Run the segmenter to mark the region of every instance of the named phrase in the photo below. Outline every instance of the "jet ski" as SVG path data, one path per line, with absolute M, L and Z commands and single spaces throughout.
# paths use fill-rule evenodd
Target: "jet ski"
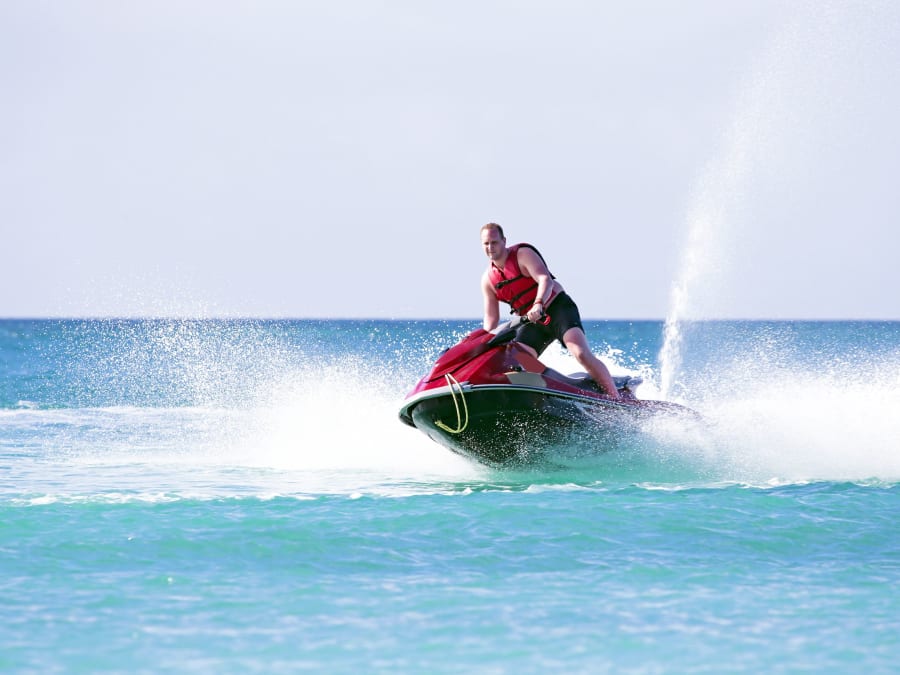
M 442 446 L 480 463 L 495 467 L 515 467 L 551 462 L 561 448 L 579 447 L 592 454 L 610 449 L 622 435 L 638 430 L 648 419 L 663 414 L 697 414 L 687 408 L 670 402 L 637 399 L 635 392 L 641 377 L 614 377 L 621 399 L 612 399 L 586 374 L 565 375 L 543 364 L 528 347 L 516 341 L 517 328 L 528 319 L 517 317 L 492 331 L 477 329 L 441 354 L 430 371 L 407 396 L 399 412 L 400 421 L 420 430 Z

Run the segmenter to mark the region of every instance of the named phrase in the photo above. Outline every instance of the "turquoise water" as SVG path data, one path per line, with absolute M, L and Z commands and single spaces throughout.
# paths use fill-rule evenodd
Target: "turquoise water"
M 895 672 L 900 654 L 900 545 L 897 534 L 900 506 L 900 322 L 713 322 L 688 325 L 673 397 L 703 414 L 702 425 L 656 423 L 623 446 L 562 469 L 501 472 L 470 464 L 396 421 L 401 399 L 440 351 L 476 324 L 472 321 L 0 321 L 0 667 L 3 671 L 396 672 L 723 672 L 734 671 Z M 656 359 L 663 335 L 660 322 L 589 322 L 589 340 L 617 372 L 644 375 L 643 397 L 657 394 Z M 552 349 L 546 357 L 556 368 L 570 365 L 567 355 Z

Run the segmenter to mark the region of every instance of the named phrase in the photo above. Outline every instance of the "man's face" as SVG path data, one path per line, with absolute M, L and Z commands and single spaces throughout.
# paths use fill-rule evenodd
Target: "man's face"
M 486 255 L 493 261 L 497 261 L 502 255 L 505 250 L 505 238 L 501 237 L 499 233 L 496 229 L 482 230 L 482 244 Z

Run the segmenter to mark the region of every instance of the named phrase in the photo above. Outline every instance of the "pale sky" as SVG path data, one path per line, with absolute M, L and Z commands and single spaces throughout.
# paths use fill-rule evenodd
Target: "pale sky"
M 478 280 L 486 262 L 479 244 L 480 225 L 500 221 L 510 239 L 537 245 L 586 318 L 664 318 L 677 302 L 680 316 L 700 318 L 900 318 L 900 5 L 889 0 L 554 2 L 184 1 L 0 0 L 0 317 L 89 316 L 177 316 L 479 318 L 482 307 Z

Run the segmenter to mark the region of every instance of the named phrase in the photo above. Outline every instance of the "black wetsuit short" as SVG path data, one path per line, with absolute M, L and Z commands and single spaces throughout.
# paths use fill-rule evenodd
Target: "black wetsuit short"
M 550 306 L 546 308 L 546 313 L 550 319 L 547 325 L 540 323 L 526 323 L 517 330 L 517 340 L 535 349 L 539 356 L 555 339 L 564 344 L 563 337 L 568 330 L 574 327 L 584 330 L 578 309 L 574 302 L 566 293 L 562 292 L 554 298 Z

